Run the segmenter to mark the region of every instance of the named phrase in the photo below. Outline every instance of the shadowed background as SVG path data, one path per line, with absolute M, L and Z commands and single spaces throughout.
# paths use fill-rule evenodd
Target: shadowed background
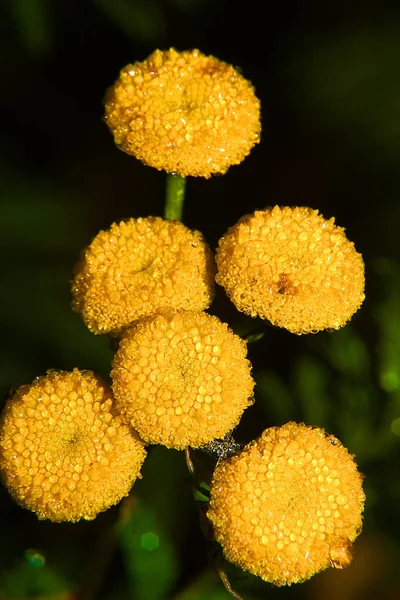
M 224 177 L 189 180 L 183 222 L 203 232 L 211 246 L 243 214 L 274 204 L 305 205 L 318 208 L 325 217 L 335 216 L 366 261 L 367 300 L 350 325 L 339 332 L 298 337 L 267 326 L 264 337 L 248 347 L 257 383 L 255 405 L 247 410 L 236 436 L 245 443 L 269 426 L 296 420 L 323 427 L 338 437 L 355 456 L 365 477 L 366 503 L 364 530 L 357 542 L 354 565 L 343 571 L 329 570 L 305 583 L 280 590 L 229 566 L 230 582 L 246 598 L 367 599 L 400 597 L 399 441 L 400 429 L 400 273 L 398 235 L 400 184 L 400 11 L 396 2 L 324 3 L 310 0 L 268 6 L 265 19 L 265 3 L 212 0 L 7 0 L 0 7 L 1 130 L 0 155 L 2 269 L 0 281 L 1 335 L 0 383 L 3 397 L 20 384 L 28 383 L 48 369 L 90 368 L 108 378 L 113 353 L 107 339 L 91 335 L 70 308 L 70 275 L 81 250 L 99 230 L 122 218 L 163 214 L 165 176 L 117 150 L 102 118 L 104 93 L 126 63 L 145 59 L 155 48 L 198 49 L 236 66 L 254 85 L 262 107 L 263 141 L 240 166 L 232 167 Z M 91 522 L 67 525 L 42 522 L 13 503 L 4 487 L 0 489 L 0 599 L 4 599 L 221 600 L 229 598 L 212 566 L 213 546 L 203 536 L 182 453 L 153 447 L 129 499 Z M 220 288 L 211 310 L 243 336 L 262 324 L 237 313 Z

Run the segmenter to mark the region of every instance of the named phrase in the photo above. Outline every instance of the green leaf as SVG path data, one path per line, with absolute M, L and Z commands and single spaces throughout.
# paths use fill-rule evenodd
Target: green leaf
M 264 337 L 265 332 L 263 330 L 262 332 L 252 333 L 246 336 L 246 338 L 245 338 L 248 343 L 252 343 L 256 342 L 260 340 Z

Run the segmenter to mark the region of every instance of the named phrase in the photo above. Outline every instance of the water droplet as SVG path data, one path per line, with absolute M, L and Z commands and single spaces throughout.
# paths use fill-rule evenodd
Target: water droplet
M 27 549 L 25 552 L 25 558 L 30 565 L 34 568 L 39 568 L 44 566 L 45 562 L 45 558 L 42 554 L 37 551 L 33 549 Z

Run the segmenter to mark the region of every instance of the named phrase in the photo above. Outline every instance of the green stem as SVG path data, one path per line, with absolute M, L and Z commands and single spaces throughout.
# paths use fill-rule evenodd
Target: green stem
M 182 218 L 183 207 L 185 192 L 186 179 L 178 175 L 167 174 L 166 198 L 164 216 L 167 219 L 176 220 L 180 221 Z

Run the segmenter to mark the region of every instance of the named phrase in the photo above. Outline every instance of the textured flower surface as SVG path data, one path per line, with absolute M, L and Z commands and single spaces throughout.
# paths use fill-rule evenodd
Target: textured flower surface
M 306 580 L 316 573 L 330 566 L 341 568 L 346 566 L 352 561 L 352 543 L 361 530 L 365 496 L 362 487 L 362 478 L 352 457 L 335 437 L 326 435 L 323 430 L 291 422 L 283 426 L 267 429 L 258 439 L 247 445 L 241 453 L 218 464 L 213 475 L 210 506 L 208 516 L 212 523 L 216 539 L 221 545 L 226 558 L 246 570 L 276 585 L 288 585 Z
M 114 413 L 112 392 L 107 384 L 90 371 L 49 372 L 47 376 L 39 377 L 30 385 L 23 385 L 7 403 L 3 411 L 0 429 L 0 470 L 6 485 L 16 501 L 24 507 L 35 512 L 40 519 L 49 519 L 56 522 L 95 518 L 98 513 L 117 503 L 128 494 L 135 481 L 140 475 L 140 469 L 146 454 L 143 443 L 131 429 L 121 422 L 121 418 Z
M 105 101 L 105 119 L 119 148 L 155 168 L 184 176 L 199 176 L 208 177 L 216 173 L 225 173 L 230 166 L 241 162 L 260 139 L 260 106 L 251 84 L 247 81 L 231 66 L 211 56 L 205 56 L 197 50 L 181 52 L 171 49 L 167 51 L 157 50 L 144 61 L 125 66 L 113 87 L 108 90 Z
M 250 373 L 251 366 L 246 357 L 247 350 L 246 343 L 217 318 L 202 312 L 185 311 L 174 314 L 165 314 L 138 323 L 127 331 L 122 339 L 114 360 L 111 376 L 118 410 L 130 420 L 132 425 L 146 442 L 179 449 L 202 446 L 216 438 L 220 438 L 237 425 L 244 410 L 249 404 L 252 396 L 254 383 Z
M 122 330 L 134 321 L 169 308 L 188 310 L 201 310 L 208 307 L 213 298 L 215 267 L 212 254 L 201 233 L 187 228 L 180 222 L 167 220 L 157 217 L 148 217 L 128 220 L 111 226 L 110 230 L 100 232 L 84 252 L 74 272 L 75 277 L 72 283 L 73 309 L 81 314 L 88 328 L 96 334 L 105 333 L 120 334 Z
M 218 271 L 216 281 L 225 288 L 228 296 L 239 310 L 254 317 L 258 316 L 297 334 L 310 333 L 326 329 L 338 329 L 345 325 L 364 300 L 364 265 L 362 257 L 354 248 L 354 244 L 347 239 L 343 228 L 336 226 L 333 218 L 326 220 L 316 210 L 306 207 L 276 207 L 245 216 L 221 238 L 216 255 Z

